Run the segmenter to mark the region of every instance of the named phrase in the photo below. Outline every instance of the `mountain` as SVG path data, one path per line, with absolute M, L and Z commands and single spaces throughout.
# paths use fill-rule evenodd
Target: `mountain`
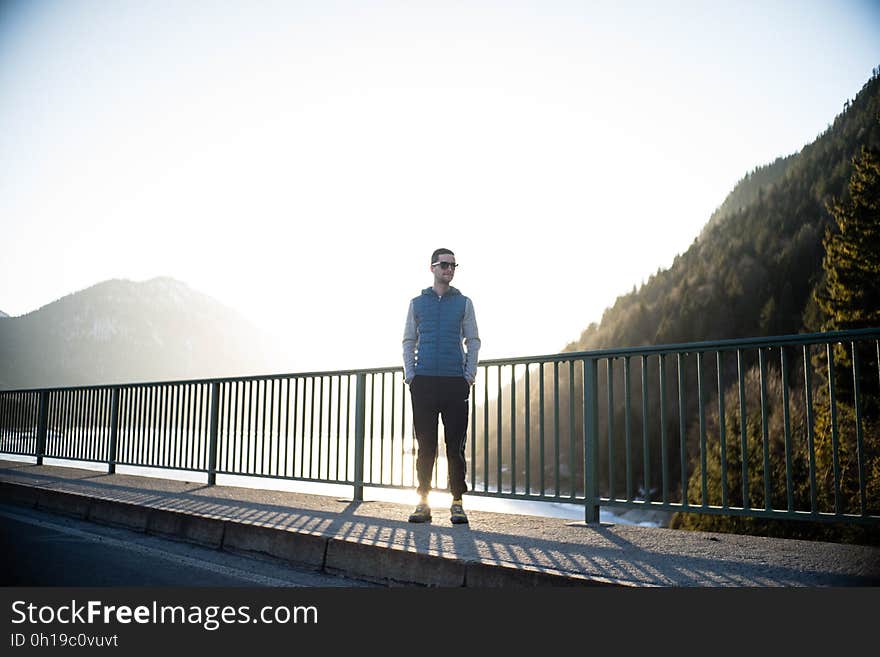
M 0 318 L 7 318 L 10 316 L 2 311 L 0 311 Z
M 830 208 L 850 200 L 849 184 L 855 161 L 865 150 L 880 151 L 880 67 L 826 130 L 800 151 L 753 170 L 740 180 L 687 250 L 675 258 L 670 268 L 658 271 L 639 288 L 623 295 L 563 351 L 569 352 L 779 335 L 824 330 L 829 324 L 816 300 L 826 288 L 824 237 L 840 231 Z M 522 438 L 512 446 L 510 436 L 522 436 L 528 420 L 531 436 L 542 435 L 540 390 L 532 379 L 528 406 L 519 395 L 516 417 L 501 414 L 497 402 L 490 400 L 486 411 L 478 407 L 476 417 L 499 417 L 498 427 L 490 425 L 475 446 L 475 468 L 494 459 L 496 450 L 506 455 L 516 448 L 517 482 L 525 481 L 524 463 L 530 462 L 532 481 L 542 472 L 550 482 L 555 477 L 553 455 L 532 448 L 527 457 Z M 655 420 L 661 417 L 659 395 L 650 394 L 643 410 L 637 402 L 628 410 L 622 373 L 614 377 L 613 409 L 599 417 L 599 435 L 607 435 L 610 416 L 618 433 L 630 418 L 639 426 L 642 417 L 652 418 L 643 433 L 647 452 L 636 442 L 631 451 L 637 481 L 641 466 L 656 474 L 663 466 L 662 431 L 676 436 L 679 428 L 677 412 L 666 412 L 664 428 Z M 562 437 L 554 447 L 575 464 L 583 463 L 583 433 L 579 404 L 570 405 L 569 389 L 578 400 L 582 383 L 562 366 L 558 373 L 558 400 L 552 395 L 545 396 L 543 418 L 553 418 L 554 435 Z M 617 462 L 612 481 L 610 471 L 600 471 L 600 489 L 624 491 L 630 473 L 622 466 L 630 448 L 624 440 L 616 440 L 610 456 L 606 441 L 599 441 L 599 463 Z M 690 461 L 689 473 L 699 472 L 698 443 L 691 438 L 684 456 L 667 444 L 669 481 L 679 481 L 681 462 Z M 699 432 L 697 395 L 688 394 L 682 409 L 690 437 Z M 582 490 L 583 475 L 560 466 L 561 489 Z M 737 381 L 737 360 L 728 357 L 717 380 Z M 863 374 L 876 383 L 878 377 L 874 358 L 863 364 Z M 682 374 L 685 381 L 696 381 L 695 362 L 687 361 Z M 637 401 L 641 392 L 638 374 L 630 379 L 630 392 Z M 544 388 L 554 389 L 556 371 L 544 370 Z M 510 386 L 504 386 L 501 405 L 506 409 L 512 404 Z M 804 397 L 791 371 L 792 399 Z M 656 370 L 649 375 L 649 390 L 656 390 L 659 384 Z M 709 381 L 715 376 L 709 363 L 704 373 Z M 880 463 L 871 453 L 865 455 L 866 463 Z M 815 431 L 817 445 L 828 438 Z M 806 457 L 798 451 L 792 455 L 802 463 Z M 837 413 L 842 416 L 844 405 L 840 397 Z M 525 382 L 520 379 L 515 387 L 522 392 Z M 867 423 L 869 408 L 860 410 Z M 871 487 L 880 479 L 871 473 Z M 689 491 L 699 491 L 699 481 Z
M 675 257 L 671 268 L 660 270 L 638 289 L 621 296 L 604 313 L 600 323 L 590 325 L 565 351 L 711 340 L 815 331 L 822 326 L 812 294 L 822 283 L 822 238 L 832 222 L 827 205 L 833 199 L 847 200 L 852 161 L 862 147 L 880 149 L 880 67 L 854 98 L 818 138 L 799 152 L 752 171 L 737 184 L 686 252 Z
M 171 278 L 157 278 L 148 281 L 110 280 L 64 297 L 30 313 L 0 321 L 0 389 L 191 379 L 266 373 L 273 370 L 278 348 L 245 318 L 219 302 Z

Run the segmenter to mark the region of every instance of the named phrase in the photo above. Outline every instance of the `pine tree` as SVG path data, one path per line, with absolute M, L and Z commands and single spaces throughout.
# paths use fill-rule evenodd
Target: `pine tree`
M 827 229 L 823 243 L 825 254 L 823 265 L 826 275 L 825 290 L 816 296 L 816 300 L 826 319 L 823 329 L 830 330 L 864 328 L 880 326 L 880 153 L 862 146 L 860 154 L 854 160 L 849 186 L 849 202 L 836 200 L 828 207 L 836 225 Z
M 874 356 L 875 344 L 863 344 L 860 350 L 860 386 L 861 420 L 857 420 L 854 408 L 853 363 L 851 349 L 858 349 L 858 343 L 850 347 L 838 343 L 834 350 L 836 390 L 836 423 L 831 416 L 831 402 L 827 387 L 821 387 L 816 396 L 815 430 L 817 467 L 827 484 L 820 488 L 820 497 L 846 513 L 877 512 L 880 506 L 880 392 L 877 388 L 877 362 Z M 815 300 L 824 317 L 823 329 L 830 330 L 869 328 L 880 326 L 880 152 L 863 147 L 854 159 L 849 185 L 849 198 L 846 202 L 834 201 L 829 207 L 835 224 L 826 231 L 823 243 L 826 252 L 823 261 L 825 281 Z M 828 359 L 821 355 L 814 362 L 821 380 L 828 380 Z M 863 437 L 862 454 L 858 453 L 855 437 L 860 427 Z M 839 472 L 837 490 L 833 490 L 835 469 Z M 864 499 L 859 491 L 859 480 L 864 480 Z M 869 540 L 875 542 L 880 538 L 875 530 Z
M 834 222 L 826 231 L 823 243 L 825 254 L 823 259 L 824 281 L 813 297 L 824 319 L 821 327 L 825 330 L 840 330 L 880 327 L 880 152 L 862 145 L 859 154 L 853 158 L 853 165 L 849 183 L 849 199 L 845 201 L 835 200 L 828 206 Z M 864 411 L 875 417 L 880 411 L 878 395 L 871 390 L 877 380 L 877 360 L 866 352 L 863 356 L 860 377 L 864 393 L 868 393 Z M 851 351 L 842 343 L 834 348 L 839 398 L 844 401 L 853 401 L 852 377 L 843 375 L 853 367 Z M 827 363 L 819 369 L 827 370 Z

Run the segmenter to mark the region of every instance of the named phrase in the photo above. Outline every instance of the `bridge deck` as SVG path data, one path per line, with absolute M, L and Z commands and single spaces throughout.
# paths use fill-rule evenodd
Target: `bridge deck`
M 469 510 L 470 525 L 450 525 L 446 508 L 439 510 L 431 524 L 417 525 L 406 522 L 411 506 L 381 501 L 352 502 L 329 496 L 198 483 L 19 462 L 0 460 L 0 500 L 237 552 L 254 553 L 310 566 L 318 570 L 395 585 L 460 587 L 605 585 L 677 587 L 880 586 L 880 547 L 813 542 L 624 525 L 587 526 L 562 519 Z

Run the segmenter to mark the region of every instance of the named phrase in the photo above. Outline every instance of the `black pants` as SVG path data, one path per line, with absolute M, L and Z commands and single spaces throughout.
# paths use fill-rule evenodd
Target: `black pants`
M 418 375 L 410 382 L 410 389 L 412 400 L 414 428 L 418 445 L 417 465 L 418 491 L 421 495 L 427 495 L 431 488 L 431 480 L 438 447 L 438 416 L 442 418 L 445 437 L 449 487 L 454 499 L 460 499 L 463 493 L 467 491 L 465 449 L 468 420 L 468 402 L 470 386 L 463 377 L 439 377 Z

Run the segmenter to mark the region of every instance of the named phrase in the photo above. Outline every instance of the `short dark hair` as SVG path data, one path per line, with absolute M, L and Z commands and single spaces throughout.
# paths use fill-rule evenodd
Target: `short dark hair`
M 434 251 L 431 257 L 431 266 L 438 261 L 439 256 L 444 255 L 450 255 L 454 256 L 455 254 L 451 250 L 444 248 L 439 248 Z

